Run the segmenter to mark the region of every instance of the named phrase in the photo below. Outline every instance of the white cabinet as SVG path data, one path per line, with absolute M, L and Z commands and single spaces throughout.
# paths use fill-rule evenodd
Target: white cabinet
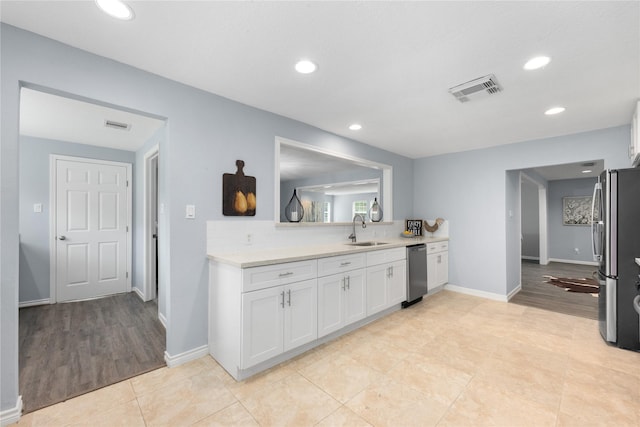
M 360 269 L 318 278 L 318 337 L 324 336 L 356 321 L 362 319 L 366 316 L 365 303 L 365 269 Z
M 406 300 L 406 248 L 398 248 L 367 253 L 366 288 L 366 314 L 371 315 Z
M 631 135 L 629 151 L 630 158 L 634 167 L 640 166 L 640 101 L 638 101 L 637 105 L 632 118 Z
M 244 293 L 242 297 L 242 329 L 241 368 L 247 368 L 269 359 L 291 349 L 315 340 L 317 336 L 317 283 L 316 278 L 298 283 L 275 287 Z
M 428 292 L 447 283 L 448 281 L 448 242 L 435 242 L 427 245 L 427 284 Z

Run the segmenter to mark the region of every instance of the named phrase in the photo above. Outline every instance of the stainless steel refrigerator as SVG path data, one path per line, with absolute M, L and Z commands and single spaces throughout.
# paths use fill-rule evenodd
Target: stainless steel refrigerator
M 622 348 L 640 350 L 640 317 L 634 306 L 640 299 L 640 266 L 635 260 L 640 257 L 640 169 L 604 170 L 595 186 L 592 205 L 592 237 L 594 260 L 599 262 L 599 321 L 600 333 L 605 340 Z

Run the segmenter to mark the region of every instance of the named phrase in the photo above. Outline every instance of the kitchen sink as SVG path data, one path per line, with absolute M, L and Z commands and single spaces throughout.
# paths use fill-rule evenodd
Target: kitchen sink
M 388 243 L 384 242 L 380 242 L 370 241 L 366 241 L 368 242 L 363 242 L 351 243 L 348 245 L 355 246 L 368 247 L 373 246 L 384 245 Z

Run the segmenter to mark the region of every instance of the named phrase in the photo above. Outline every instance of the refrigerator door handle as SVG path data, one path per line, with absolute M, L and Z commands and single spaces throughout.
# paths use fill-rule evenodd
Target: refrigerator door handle
M 597 247 L 598 243 L 602 242 L 601 236 L 602 230 L 601 224 L 603 224 L 600 217 L 596 222 L 595 217 L 597 202 L 596 202 L 601 196 L 602 187 L 600 182 L 597 182 L 594 187 L 592 202 L 591 212 L 592 216 L 591 225 L 591 230 L 592 250 L 594 261 L 600 262 L 602 260 L 602 256 L 601 247 L 599 248 Z M 605 213 L 599 212 L 599 217 Z M 597 204 L 600 206 L 602 204 Z

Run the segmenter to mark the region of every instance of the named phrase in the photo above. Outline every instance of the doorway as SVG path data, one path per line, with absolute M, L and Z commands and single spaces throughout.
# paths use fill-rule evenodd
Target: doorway
M 50 302 L 61 302 L 83 300 L 131 291 L 130 271 L 131 267 L 131 186 L 131 164 L 93 159 L 55 155 L 51 155 L 50 188 L 50 222 L 53 235 L 51 239 L 50 266 L 51 287 Z
M 145 288 L 144 293 L 144 300 L 147 301 L 153 300 L 158 298 L 158 246 L 159 239 L 158 232 L 158 200 L 159 152 L 157 144 L 145 153 L 144 160 L 144 228 L 145 275 L 144 284 Z
M 158 302 L 154 299 L 147 301 L 141 296 L 146 295 L 144 241 L 144 153 L 155 146 L 154 203 L 157 206 L 157 161 L 165 130 L 164 119 L 26 83 L 20 93 L 19 192 L 20 249 L 19 298 L 19 389 L 26 412 L 102 387 L 165 365 L 166 331 L 159 319 Z M 104 262 L 95 262 L 93 266 L 105 283 L 117 284 L 117 289 L 105 293 L 97 292 L 58 299 L 53 273 L 49 260 L 59 247 L 65 248 L 65 253 L 89 266 L 89 253 L 101 253 Z M 48 217 L 58 210 L 50 198 L 51 155 L 91 166 L 59 173 L 66 178 L 71 177 L 74 182 L 95 172 L 100 183 L 113 187 L 94 189 L 67 188 L 60 192 L 69 195 L 61 204 L 72 207 L 76 216 L 60 215 L 73 230 L 65 229 L 62 233 Z M 127 234 L 125 255 L 132 261 L 118 257 L 122 252 L 113 239 L 96 245 L 97 249 L 70 237 L 70 231 L 77 231 L 90 221 L 96 221 L 105 233 L 124 227 Z M 81 284 L 91 268 L 67 268 L 67 282 L 71 285 Z M 104 209 L 97 209 L 97 219 L 86 206 L 90 190 L 100 194 Z M 129 205 L 124 217 L 116 213 L 121 204 Z M 163 291 L 153 286 L 154 298 Z M 62 300 L 85 300 L 60 304 Z M 120 293 L 123 278 L 125 284 L 124 293 Z M 114 183 L 124 183 L 123 191 Z M 123 173 L 121 164 L 128 164 Z

